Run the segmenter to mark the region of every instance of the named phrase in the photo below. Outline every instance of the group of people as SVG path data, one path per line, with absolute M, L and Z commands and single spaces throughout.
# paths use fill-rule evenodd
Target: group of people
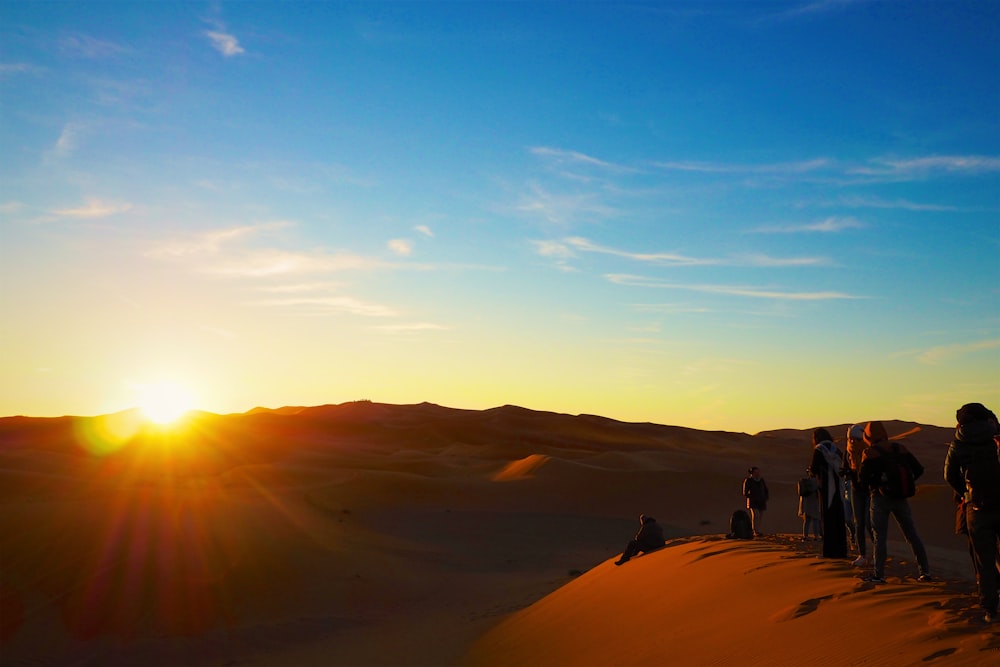
M 866 579 L 877 584 L 884 583 L 889 519 L 894 517 L 918 565 L 918 580 L 931 580 L 927 551 L 919 535 L 908 500 L 915 492 L 915 482 L 924 472 L 924 467 L 902 443 L 890 440 L 882 422 L 874 421 L 848 427 L 844 451 L 837 447 L 829 430 L 820 427 L 812 433 L 813 452 L 806 478 L 799 482 L 799 516 L 803 519 L 802 539 L 821 539 L 823 558 L 848 558 L 849 540 L 858 552 L 853 565 L 872 568 Z M 957 429 L 944 461 L 944 479 L 954 491 L 957 505 L 956 531 L 967 534 L 985 620 L 989 623 L 997 617 L 1000 580 L 1000 429 L 996 416 L 979 402 L 963 405 L 956 413 Z M 750 468 L 742 488 L 755 537 L 761 534 L 769 493 L 758 466 Z M 874 553 L 869 558 L 867 542 L 871 539 Z
M 927 551 L 917 531 L 908 500 L 915 492 L 915 481 L 924 474 L 924 467 L 901 442 L 891 441 L 882 422 L 876 421 L 849 426 L 843 452 L 827 428 L 816 428 L 812 434 L 813 452 L 806 478 L 799 482 L 799 515 L 803 520 L 802 539 L 808 539 L 810 532 L 821 541 L 823 558 L 848 558 L 849 538 L 859 553 L 853 565 L 872 568 L 866 579 L 877 584 L 885 583 L 889 519 L 894 517 L 917 563 L 919 581 L 931 581 Z M 944 460 L 944 479 L 953 490 L 957 506 L 956 531 L 967 535 L 985 621 L 990 622 L 997 618 L 1000 580 L 1000 425 L 995 414 L 980 403 L 969 403 L 956 410 L 956 433 Z M 750 467 L 742 486 L 754 538 L 762 535 L 763 518 L 771 494 L 758 466 Z M 639 530 L 614 565 L 621 565 L 640 553 L 654 551 L 665 546 L 664 532 L 654 518 L 641 514 Z M 870 560 L 867 548 L 868 537 L 873 542 L 874 555 Z

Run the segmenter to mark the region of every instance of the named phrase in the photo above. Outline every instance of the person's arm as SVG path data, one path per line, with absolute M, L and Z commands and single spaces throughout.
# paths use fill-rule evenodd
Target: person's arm
M 958 463 L 954 443 L 952 443 L 949 448 L 945 458 L 944 467 L 944 479 L 953 490 L 963 498 L 966 491 L 963 471 Z

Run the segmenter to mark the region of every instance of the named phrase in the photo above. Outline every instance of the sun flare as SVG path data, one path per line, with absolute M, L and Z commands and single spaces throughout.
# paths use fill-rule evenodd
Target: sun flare
M 157 424 L 166 425 L 175 422 L 194 407 L 194 397 L 192 392 L 182 385 L 173 382 L 163 381 L 137 386 L 138 406 L 147 419 Z

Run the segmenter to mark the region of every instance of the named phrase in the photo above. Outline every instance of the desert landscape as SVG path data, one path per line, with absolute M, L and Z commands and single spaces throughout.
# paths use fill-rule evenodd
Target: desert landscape
M 978 622 L 971 567 L 963 539 L 953 534 L 953 508 L 939 471 L 951 429 L 887 421 L 890 435 L 905 442 L 928 469 L 912 502 L 919 528 L 929 548 L 935 582 L 919 583 L 905 543 L 890 544 L 889 585 L 873 588 L 849 562 L 818 559 L 819 544 L 799 541 L 795 483 L 810 459 L 809 432 L 789 430 L 747 435 L 534 411 L 510 405 L 480 412 L 428 404 L 394 405 L 363 402 L 221 415 L 194 413 L 173 429 L 145 424 L 134 411 L 95 418 L 7 418 L 0 420 L 0 604 L 0 662 L 5 665 L 651 665 L 669 655 L 673 664 L 715 664 L 737 658 L 755 664 L 785 664 L 805 656 L 817 664 L 986 664 L 1000 653 L 1000 632 Z M 749 464 L 760 465 L 772 491 L 764 539 L 725 540 L 730 513 L 741 506 L 740 483 Z M 668 547 L 615 568 L 612 563 L 637 528 L 639 513 L 655 515 L 666 531 Z M 841 639 L 827 649 L 831 630 Z

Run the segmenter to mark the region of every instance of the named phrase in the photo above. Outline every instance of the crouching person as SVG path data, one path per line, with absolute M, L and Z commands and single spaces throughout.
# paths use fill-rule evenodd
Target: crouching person
M 628 542 L 620 558 L 614 564 L 621 565 L 640 553 L 647 553 L 661 548 L 666 544 L 662 528 L 652 516 L 640 515 L 640 528 L 634 538 Z

